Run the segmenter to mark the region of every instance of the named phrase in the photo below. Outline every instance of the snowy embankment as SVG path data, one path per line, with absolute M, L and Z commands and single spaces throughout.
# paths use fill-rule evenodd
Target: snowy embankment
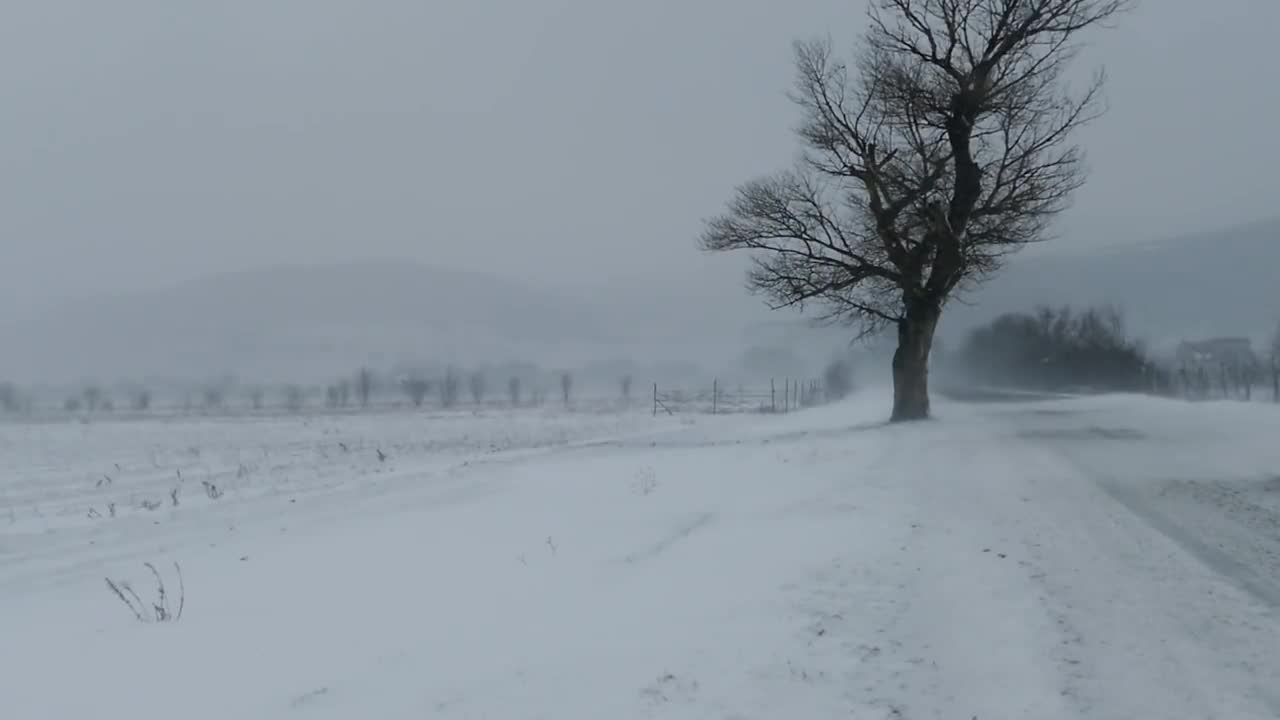
M 884 397 L 872 397 L 791 416 L 652 418 L 641 415 L 334 418 L 301 422 L 0 427 L 0 697 L 5 718 L 826 718 L 1272 718 L 1280 716 L 1280 480 L 1280 410 L 1114 398 L 975 405 L 939 403 L 939 421 L 907 427 L 883 426 Z M 103 576 L 130 581 L 144 599 L 153 595 L 147 560 L 172 578 L 172 561 L 181 562 L 187 599 L 180 622 L 141 625 L 105 586 Z M 177 508 L 169 496 L 182 470 Z

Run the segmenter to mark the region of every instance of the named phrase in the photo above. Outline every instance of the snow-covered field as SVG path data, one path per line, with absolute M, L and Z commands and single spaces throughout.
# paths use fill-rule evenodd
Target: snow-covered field
M 393 414 L 282 419 L 0 425 L 0 718 L 552 718 L 951 718 L 1277 718 L 1280 707 L 1280 408 L 1229 403 L 1198 404 L 1125 397 L 973 404 L 939 401 L 936 422 L 886 427 L 887 398 L 871 393 L 846 403 L 784 416 L 652 417 L 647 414 Z M 148 601 L 156 588 L 145 562 L 155 563 L 176 606 L 174 561 L 181 564 L 186 607 L 176 623 L 140 624 L 103 580 L 127 581 Z

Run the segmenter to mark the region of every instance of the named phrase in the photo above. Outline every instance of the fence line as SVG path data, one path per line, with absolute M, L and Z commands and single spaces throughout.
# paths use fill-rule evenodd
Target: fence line
M 1269 399 L 1275 403 L 1280 403 L 1280 363 L 1240 367 L 1235 367 L 1225 364 L 1184 363 L 1169 372 L 1167 384 L 1169 393 L 1187 400 L 1235 399 L 1248 402 L 1254 400 L 1255 391 L 1259 391 L 1260 399 Z
M 705 387 L 688 390 L 681 388 L 662 389 L 658 383 L 653 383 L 653 415 L 657 416 L 661 411 L 673 416 L 677 411 L 716 414 L 731 414 L 748 412 L 783 413 L 818 405 L 826 402 L 826 394 L 821 384 L 817 380 L 802 381 L 791 378 L 785 378 L 780 381 L 772 378 L 767 389 L 740 384 L 735 388 L 726 389 L 719 379 L 713 379 L 710 388 Z

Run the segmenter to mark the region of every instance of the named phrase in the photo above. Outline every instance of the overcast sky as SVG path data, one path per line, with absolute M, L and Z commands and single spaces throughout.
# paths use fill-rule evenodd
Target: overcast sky
M 7 4 L 0 16 L 0 235 L 1 299 L 13 306 L 84 292 L 166 285 L 211 272 L 290 263 L 397 257 L 513 275 L 541 283 L 575 282 L 604 268 L 676 283 L 707 267 L 729 267 L 693 249 L 701 219 L 718 211 L 737 182 L 786 165 L 793 154 L 790 47 L 794 39 L 823 33 L 850 43 L 864 26 L 862 3 L 851 0 L 236 0 L 42 0 Z M 1065 223 L 1063 246 L 1145 239 L 1275 215 L 1275 168 L 1280 165 L 1280 70 L 1272 48 L 1280 7 L 1275 0 L 1147 0 L 1114 31 L 1095 35 L 1083 63 L 1109 67 L 1111 113 L 1086 133 L 1093 175 Z

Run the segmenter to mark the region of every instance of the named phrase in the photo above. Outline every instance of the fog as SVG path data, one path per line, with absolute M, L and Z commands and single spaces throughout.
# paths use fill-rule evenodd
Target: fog
M 10 0 L 0 19 L 0 720 L 454 719 L 945 718 L 1280 720 L 1280 60 L 1280 0 Z
M 572 363 L 567 343 L 581 341 L 582 360 L 638 355 L 721 364 L 761 340 L 748 328 L 776 320 L 741 289 L 745 258 L 703 255 L 693 243 L 705 218 L 719 211 L 737 183 L 785 166 L 795 153 L 791 42 L 824 33 L 846 47 L 864 27 L 864 6 L 848 0 L 729 0 L 630 2 L 583 0 L 420 2 L 415 0 L 180 3 L 53 0 L 7 6 L 0 28 L 0 76 L 7 108 L 0 116 L 0 247 L 4 263 L 0 318 L 16 324 L 0 372 L 27 378 L 147 373 L 264 372 L 315 359 L 310 351 L 264 361 L 253 354 L 275 330 L 242 326 L 256 311 L 233 298 L 265 270 L 321 265 L 325 280 L 295 278 L 297 310 L 279 323 L 345 349 L 315 366 L 316 373 L 389 355 L 436 361 L 539 353 L 545 362 Z M 1260 0 L 1149 0 L 1114 30 L 1092 35 L 1080 71 L 1107 66 L 1110 112 L 1081 136 L 1093 172 L 1053 240 L 1028 255 L 1083 254 L 1198 231 L 1212 253 L 1213 231 L 1264 219 L 1274 212 L 1274 168 L 1280 161 L 1273 125 L 1280 103 L 1271 43 L 1280 5 Z M 382 285 L 373 268 L 405 267 L 407 262 L 430 273 L 467 272 L 443 307 L 422 309 L 423 327 L 437 328 L 444 311 L 466 326 L 467 309 L 517 292 L 550 293 L 545 318 L 521 324 L 540 350 L 494 326 L 455 332 L 447 342 L 389 343 L 413 325 L 412 308 L 377 306 L 359 289 Z M 368 301 L 349 322 L 304 328 L 307 296 L 341 284 L 348 264 L 361 284 L 345 293 Z M 601 331 L 585 339 L 567 331 L 566 307 L 589 310 Z M 380 313 L 399 317 L 384 334 L 342 337 Z M 1203 279 L 1205 298 L 1236 284 L 1228 273 Z M 1041 301 L 1033 288 L 1001 298 L 999 308 Z M 176 309 L 187 301 L 205 308 L 188 323 Z M 833 329 L 814 342 L 823 349 L 845 333 Z M 1274 296 L 1231 300 L 1275 307 Z M 151 319 L 163 307 L 177 318 Z M 143 329 L 120 328 L 124 316 Z

